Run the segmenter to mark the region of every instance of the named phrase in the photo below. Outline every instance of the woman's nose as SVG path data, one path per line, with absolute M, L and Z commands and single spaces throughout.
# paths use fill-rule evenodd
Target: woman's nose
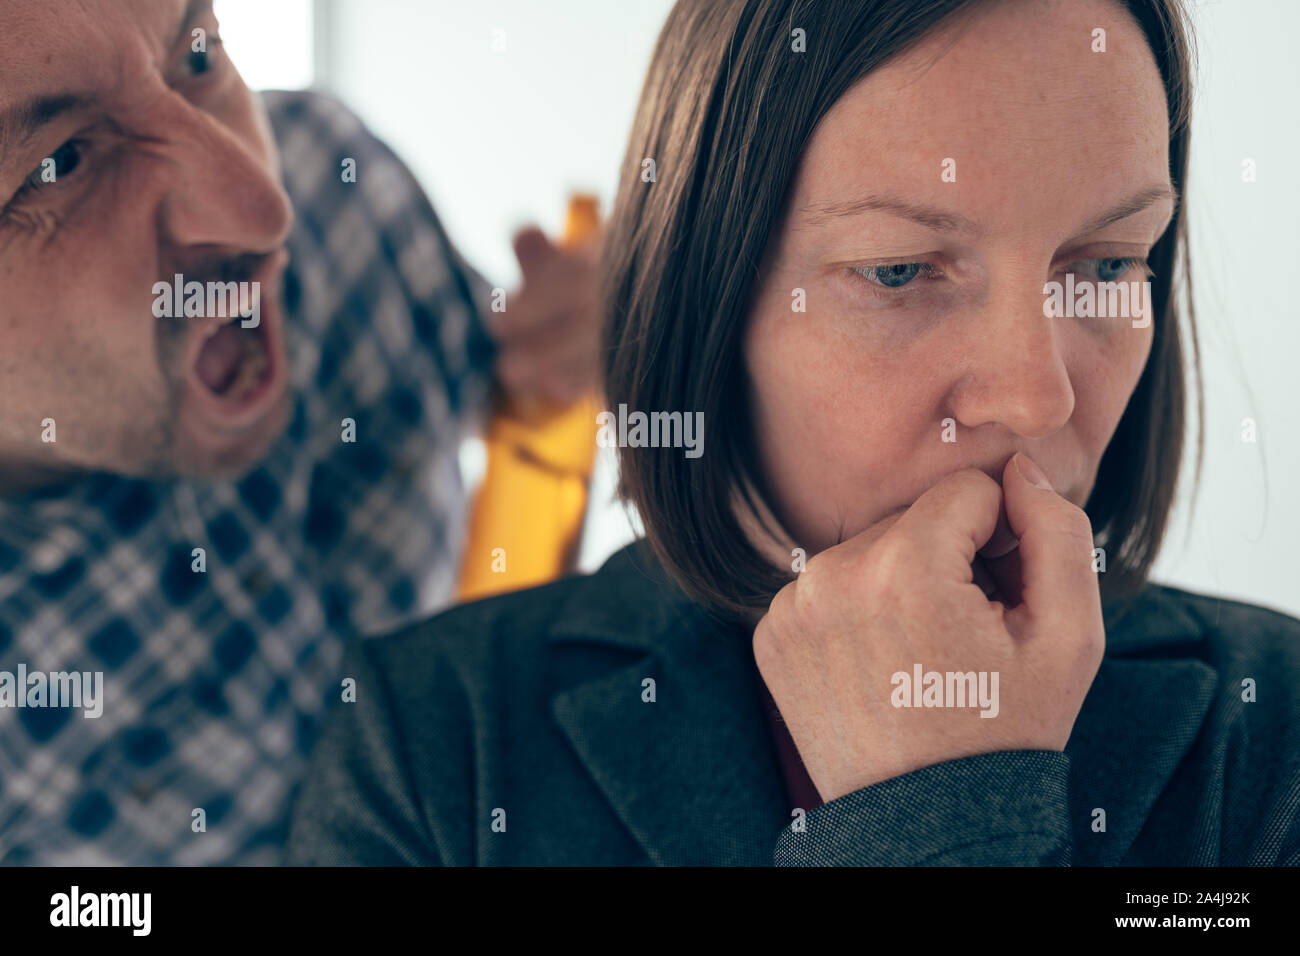
M 955 380 L 949 397 L 951 413 L 958 423 L 971 429 L 987 423 L 1002 424 L 1024 438 L 1044 438 L 1062 428 L 1073 414 L 1075 398 L 1061 345 L 1063 331 L 1055 324 L 1072 320 L 1044 317 L 1041 296 L 1021 292 L 989 299 L 987 306 L 966 325 Z

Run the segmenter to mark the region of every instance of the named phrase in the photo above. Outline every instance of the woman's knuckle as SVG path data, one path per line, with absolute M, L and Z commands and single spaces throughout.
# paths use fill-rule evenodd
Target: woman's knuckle
M 863 571 L 872 588 L 890 590 L 907 586 L 908 580 L 914 577 L 916 549 L 914 542 L 905 536 L 887 534 L 876 542 L 865 557 Z

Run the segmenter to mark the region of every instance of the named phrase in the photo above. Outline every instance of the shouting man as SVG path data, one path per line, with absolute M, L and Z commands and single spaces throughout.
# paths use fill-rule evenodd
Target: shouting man
M 508 301 L 509 326 L 487 322 L 492 290 L 459 258 L 420 188 L 402 163 L 337 102 L 312 93 L 252 94 L 225 53 L 209 0 L 7 0 L 0 14 L 0 672 L 28 676 L 0 697 L 0 864 L 277 863 L 293 791 L 326 705 L 348 690 L 335 671 L 346 638 L 390 629 L 446 600 L 453 585 L 466 511 L 456 452 L 465 430 L 482 420 L 497 368 L 513 396 L 564 400 L 590 387 L 595 365 L 594 266 L 588 253 L 560 251 L 533 229 L 515 240 L 530 285 Z M 54 675 L 104 675 L 100 713 L 57 704 L 36 685 Z

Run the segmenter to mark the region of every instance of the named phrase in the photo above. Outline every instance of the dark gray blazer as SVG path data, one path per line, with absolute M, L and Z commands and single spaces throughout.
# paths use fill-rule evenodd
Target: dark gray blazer
M 1152 585 L 1107 629 L 1108 650 L 1064 751 L 1002 751 L 947 761 L 866 787 L 803 814 L 789 806 L 754 673 L 748 635 L 714 626 L 692 607 L 637 545 L 617 554 L 598 573 L 459 607 L 385 638 L 355 641 L 343 660 L 341 676 L 356 679 L 356 702 L 334 704 L 295 806 L 288 851 L 290 864 L 595 865 L 935 865 L 1294 865 L 1300 862 L 1300 620 L 1261 608 Z M 1257 684 L 1257 702 L 1242 701 L 1246 677 Z M 643 680 L 655 679 L 656 701 L 643 701 Z M 1095 830 L 1096 809 L 1105 810 L 1105 830 Z

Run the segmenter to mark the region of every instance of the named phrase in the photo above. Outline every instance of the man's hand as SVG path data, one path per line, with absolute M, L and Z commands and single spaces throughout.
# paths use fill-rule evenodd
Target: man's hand
M 1063 750 L 1103 656 L 1105 639 L 1098 584 L 1091 562 L 1092 536 L 1086 513 L 1053 491 L 1029 458 L 1017 454 L 1005 466 L 1001 485 L 976 468 L 952 473 L 922 495 L 905 511 L 889 516 L 858 535 L 811 558 L 798 578 L 779 592 L 752 637 L 756 663 L 784 719 L 813 782 L 826 802 L 858 789 L 939 762 L 987 752 L 1022 749 Z M 998 715 L 982 720 L 973 707 L 895 707 L 890 676 L 902 671 L 910 676 L 918 663 L 924 672 L 1000 672 Z M 997 553 L 1008 546 L 999 527 L 1002 513 L 1019 546 L 992 562 L 983 589 L 971 568 L 981 548 Z M 1008 596 L 1014 607 L 989 598 L 987 592 Z M 1015 574 L 1006 574 L 1005 563 L 1016 563 Z
M 567 406 L 597 385 L 600 324 L 597 306 L 599 235 L 571 248 L 554 244 L 536 227 L 528 227 L 515 236 L 514 249 L 523 274 L 522 287 L 507 298 L 505 312 L 488 314 L 489 330 L 500 347 L 496 368 L 497 379 L 510 399 L 526 405 L 539 401 Z

